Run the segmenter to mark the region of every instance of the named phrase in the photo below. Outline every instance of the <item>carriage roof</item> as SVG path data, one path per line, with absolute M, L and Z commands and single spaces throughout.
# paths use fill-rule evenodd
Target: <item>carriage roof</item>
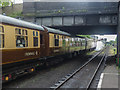
M 3 23 L 14 25 L 24 27 L 31 28 L 31 29 L 44 30 L 44 28 L 42 26 L 38 25 L 28 22 L 21 20 L 10 17 L 6 16 L 0 14 L 0 22 Z
M 53 33 L 65 35 L 70 36 L 70 34 L 66 32 L 62 31 L 58 30 L 60 29 L 55 29 L 44 26 L 42 27 L 45 27 L 47 29 L 49 33 Z

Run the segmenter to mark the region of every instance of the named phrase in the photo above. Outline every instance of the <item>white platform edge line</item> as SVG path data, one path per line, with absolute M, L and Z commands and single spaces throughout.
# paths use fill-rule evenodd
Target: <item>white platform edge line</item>
M 103 72 L 100 77 L 99 84 L 98 82 L 97 90 L 99 90 L 101 87 L 104 74 Z
M 117 73 L 103 73 L 106 74 L 116 75 L 120 75 Z

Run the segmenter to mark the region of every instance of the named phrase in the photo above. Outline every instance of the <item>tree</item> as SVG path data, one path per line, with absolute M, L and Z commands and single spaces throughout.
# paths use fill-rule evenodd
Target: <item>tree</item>
M 109 41 L 111 45 L 115 45 L 116 42 L 112 40 L 110 41 Z
M 0 0 L 0 7 L 12 6 L 10 5 L 12 5 L 12 1 L 10 0 Z
M 84 38 L 89 38 L 90 40 L 91 36 L 89 35 L 78 35 L 76 36 L 86 37 Z

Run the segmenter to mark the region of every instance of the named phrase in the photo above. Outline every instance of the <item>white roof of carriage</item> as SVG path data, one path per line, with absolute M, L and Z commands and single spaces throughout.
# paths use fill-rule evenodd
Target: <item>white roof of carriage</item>
M 44 28 L 42 26 L 38 25 L 28 22 L 21 20 L 10 17 L 6 16 L 0 14 L 0 22 L 13 25 L 24 27 L 34 29 L 40 30 L 44 30 Z

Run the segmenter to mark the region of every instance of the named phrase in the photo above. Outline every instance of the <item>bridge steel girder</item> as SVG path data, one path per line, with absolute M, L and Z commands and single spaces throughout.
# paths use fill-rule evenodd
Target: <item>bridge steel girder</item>
M 84 34 L 82 35 L 89 34 L 117 34 L 117 20 L 118 16 L 117 18 L 117 13 L 113 13 L 115 14 L 102 14 L 84 15 L 68 16 L 60 16 L 56 17 L 58 16 L 46 17 L 38 17 L 34 18 L 37 20 L 35 20 L 37 24 L 48 26 L 54 28 L 59 29 L 63 31 L 69 32 L 71 34 L 75 36 L 75 34 Z
M 117 14 L 110 14 L 112 15 L 106 14 L 96 14 L 92 15 L 81 15 L 67 16 L 58 16 L 44 17 L 38 17 L 34 18 L 37 20 L 35 20 L 37 24 L 49 26 L 64 26 L 62 27 L 67 26 L 73 26 L 80 25 L 78 26 L 89 25 L 94 25 L 92 26 L 99 25 L 117 25 Z
M 99 35 L 100 33 L 100 35 L 107 34 L 117 34 L 117 25 L 110 25 L 112 26 L 106 25 L 99 25 L 95 26 L 89 25 L 87 26 L 63 26 L 65 27 L 61 26 L 49 26 L 52 28 L 60 29 L 62 31 L 68 32 L 69 33 L 73 36 L 77 35 L 75 34 L 84 35 L 95 35 L 95 34 Z

